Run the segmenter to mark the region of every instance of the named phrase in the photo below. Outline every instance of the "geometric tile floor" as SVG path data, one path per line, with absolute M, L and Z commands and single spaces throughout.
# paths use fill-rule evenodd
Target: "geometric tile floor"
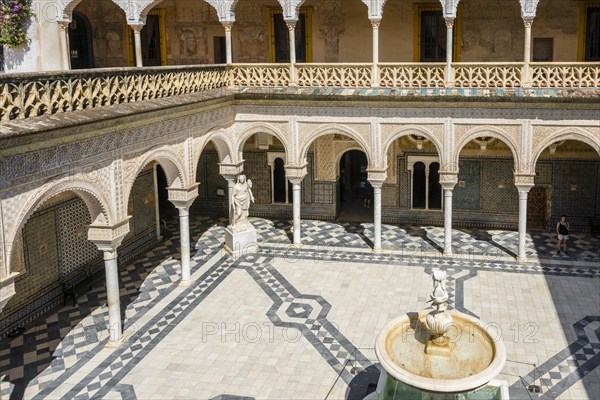
M 178 287 L 179 274 L 177 224 L 170 224 L 173 235 L 139 258 L 120 267 L 122 307 L 126 340 L 118 348 L 107 348 L 105 290 L 102 284 L 78 299 L 77 307 L 67 305 L 37 321 L 23 335 L 0 342 L 0 398 L 69 398 L 146 399 L 154 398 L 243 399 L 361 399 L 373 388 L 378 376 L 373 346 L 375 336 L 387 321 L 403 313 L 424 308 L 431 288 L 431 270 L 438 267 L 447 271 L 451 306 L 483 320 L 502 337 L 507 349 L 508 363 L 498 378 L 509 382 L 511 399 L 600 399 L 600 246 L 597 238 L 575 234 L 569 244 L 569 257 L 554 255 L 555 235 L 537 232 L 528 236 L 528 263 L 516 263 L 512 255 L 516 246 L 516 232 L 455 229 L 454 257 L 446 258 L 438 252 L 443 242 L 442 227 L 383 227 L 383 252 L 371 252 L 372 225 L 302 220 L 303 248 L 290 248 L 290 221 L 252 219 L 259 235 L 260 252 L 233 262 L 222 250 L 225 220 L 194 216 L 190 227 L 197 251 L 192 260 L 192 286 Z M 540 395 L 526 390 L 531 383 L 541 387 Z

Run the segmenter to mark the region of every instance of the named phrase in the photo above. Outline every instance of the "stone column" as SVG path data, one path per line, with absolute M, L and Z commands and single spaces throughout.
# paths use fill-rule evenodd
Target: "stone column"
M 523 66 L 522 87 L 531 87 L 532 83 L 531 82 L 530 64 L 531 60 L 531 40 L 532 30 L 533 18 L 524 18 L 525 33 L 524 46 L 524 59 Z
M 447 29 L 446 58 L 446 73 L 445 86 L 449 88 L 454 86 L 454 81 L 452 65 L 453 57 L 453 32 L 454 18 L 445 17 L 445 20 Z
M 371 20 L 372 27 L 373 31 L 373 53 L 372 80 L 371 87 L 379 87 L 380 83 L 379 82 L 379 69 L 378 65 L 379 61 L 379 32 L 380 20 Z
M 70 61 L 70 54 L 68 32 L 68 28 L 70 21 L 58 21 L 59 31 L 59 37 L 61 49 L 62 68 L 65 70 L 71 70 Z
M 198 195 L 198 185 L 197 183 L 186 188 L 169 188 L 169 199 L 179 211 L 180 227 L 180 242 L 181 264 L 181 275 L 180 286 L 188 286 L 190 282 L 191 271 L 190 264 L 190 241 L 189 218 L 189 208 L 192 204 L 194 200 Z
M 517 261 L 523 262 L 526 261 L 526 239 L 527 217 L 527 208 L 528 192 L 534 185 L 534 174 L 515 174 L 515 184 L 517 187 L 519 195 L 519 214 L 518 233 L 519 239 Z
M 161 231 L 161 227 L 160 208 L 158 191 L 157 172 L 157 168 L 158 164 L 155 163 L 153 169 L 153 176 L 155 196 L 155 203 L 156 225 L 156 234 L 159 241 L 162 239 Z
M 440 183 L 444 191 L 444 254 L 448 256 L 452 256 L 452 217 L 453 205 L 452 201 L 453 197 L 453 189 L 457 182 L 457 176 L 458 172 L 440 172 Z
M 120 342 L 122 338 L 122 327 L 120 301 L 120 292 L 117 249 L 113 247 L 113 249 L 104 251 L 103 253 L 106 281 L 107 299 L 109 318 L 109 322 L 108 326 L 109 330 L 109 341 L 113 344 Z
M 305 163 L 304 165 L 285 165 L 286 173 L 286 178 L 292 183 L 293 197 L 293 243 L 296 247 L 301 245 L 301 183 L 307 172 L 307 167 Z
M 129 217 L 120 222 L 111 226 L 97 225 L 90 225 L 88 232 L 88 239 L 98 247 L 103 253 L 106 280 L 107 300 L 109 319 L 108 330 L 109 328 L 109 346 L 116 346 L 122 339 L 123 334 L 120 303 L 120 292 L 117 249 L 129 231 Z
M 297 20 L 285 21 L 288 28 L 289 34 L 290 58 L 290 81 L 289 86 L 296 86 L 296 66 L 295 68 L 296 60 L 296 48 L 295 31 Z
M 133 29 L 134 40 L 135 58 L 137 67 L 143 67 L 142 45 L 141 42 L 141 31 L 145 25 L 141 24 L 133 24 L 129 26 Z
M 232 61 L 232 23 L 223 23 L 223 24 L 225 31 L 226 56 L 226 63 L 231 65 Z
M 382 212 L 382 186 L 387 176 L 387 170 L 382 168 L 380 169 L 368 169 L 368 182 L 372 185 L 374 198 L 373 200 L 374 210 L 374 232 L 373 251 L 377 252 L 381 250 Z
M 382 218 L 382 182 L 371 182 L 374 192 L 374 244 L 373 251 L 381 251 L 382 246 L 381 245 Z

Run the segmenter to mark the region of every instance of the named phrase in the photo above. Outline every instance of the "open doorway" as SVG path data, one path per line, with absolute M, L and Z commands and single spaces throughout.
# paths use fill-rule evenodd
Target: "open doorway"
M 368 181 L 368 172 L 367 174 L 368 162 L 367 157 L 365 153 L 359 150 L 350 150 L 343 154 L 339 162 L 338 195 L 338 220 L 355 221 L 371 221 L 373 213 L 373 191 L 371 186 Z

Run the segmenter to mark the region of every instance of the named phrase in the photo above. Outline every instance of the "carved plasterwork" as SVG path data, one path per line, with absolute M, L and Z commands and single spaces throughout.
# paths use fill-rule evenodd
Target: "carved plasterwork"
M 284 122 L 249 122 L 239 121 L 231 128 L 231 133 L 234 137 L 235 141 L 234 147 L 239 158 L 237 159 L 242 160 L 243 146 L 248 139 L 255 134 L 260 133 L 265 133 L 276 137 L 282 144 L 285 150 L 287 159 L 291 161 L 295 159 L 294 155 L 290 152 L 289 147 L 288 135 L 289 125 Z
M 185 158 L 184 152 L 185 148 L 185 142 L 167 146 L 162 146 L 156 149 L 152 149 L 148 151 L 124 160 L 124 178 L 123 182 L 125 186 L 124 199 L 128 199 L 136 179 L 139 174 L 149 163 L 156 162 L 159 164 L 165 173 L 168 187 L 180 188 L 192 184 L 188 179 L 189 175 L 186 166 L 182 162 Z
M 500 140 L 508 146 L 512 153 L 515 164 L 515 170 L 520 170 L 521 163 L 520 150 L 520 141 L 521 125 L 481 125 L 459 124 L 455 124 L 454 129 L 454 157 L 453 164 L 458 165 L 459 154 L 462 148 L 470 141 L 481 136 L 490 136 Z
M 371 132 L 371 128 L 370 124 L 345 124 L 319 123 L 313 123 L 301 122 L 298 127 L 300 155 L 301 159 L 304 159 L 312 143 L 321 136 L 340 134 L 348 137 L 356 141 L 361 147 L 366 154 L 369 162 L 376 165 L 376 161 L 380 158 L 372 153 L 370 144 L 371 140 L 370 136 Z
M 582 127 L 540 126 L 533 126 L 532 151 L 532 157 L 531 161 L 534 167 L 544 150 L 554 143 L 565 140 L 575 140 L 583 142 L 589 145 L 600 155 L 600 127 L 596 127 L 592 126 L 583 128 Z

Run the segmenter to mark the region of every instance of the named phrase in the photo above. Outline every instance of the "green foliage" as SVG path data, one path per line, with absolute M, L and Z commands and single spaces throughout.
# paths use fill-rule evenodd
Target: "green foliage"
M 34 14 L 31 9 L 31 0 L 0 0 L 0 45 L 6 45 L 12 48 L 28 43 L 27 33 L 26 35 L 25 25 Z

